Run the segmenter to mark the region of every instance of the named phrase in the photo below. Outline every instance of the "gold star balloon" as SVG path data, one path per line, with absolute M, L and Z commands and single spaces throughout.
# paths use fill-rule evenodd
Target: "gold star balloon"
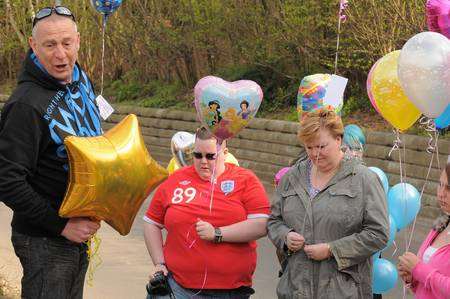
M 137 117 L 132 114 L 126 117 L 119 123 L 102 136 L 92 137 L 79 137 L 73 136 L 67 137 L 64 141 L 68 155 L 70 167 L 69 176 L 69 183 L 63 203 L 59 211 L 60 217 L 88 217 L 95 220 L 104 220 L 122 235 L 127 235 L 130 231 L 133 221 L 140 207 L 149 194 L 168 176 L 167 170 L 162 167 L 149 155 L 139 128 Z

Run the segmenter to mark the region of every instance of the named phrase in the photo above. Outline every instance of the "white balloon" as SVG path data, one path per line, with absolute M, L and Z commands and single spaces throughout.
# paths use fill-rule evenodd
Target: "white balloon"
M 450 102 L 450 42 L 444 35 L 434 32 L 422 32 L 410 38 L 402 48 L 398 64 L 398 76 L 402 87 L 411 102 L 426 116 L 432 118 L 438 117 L 445 109 Z

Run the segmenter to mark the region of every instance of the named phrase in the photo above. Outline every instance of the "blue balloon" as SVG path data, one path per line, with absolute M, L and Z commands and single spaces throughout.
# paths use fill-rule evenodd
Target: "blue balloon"
M 375 167 L 369 167 L 369 169 L 377 174 L 381 181 L 381 182 L 387 196 L 389 189 L 389 183 L 387 175 L 384 172 L 384 171 L 379 168 Z
M 391 262 L 387 260 L 382 258 L 377 258 L 379 259 L 374 259 L 373 264 L 373 294 L 383 294 L 394 288 L 396 285 L 398 277 L 398 273 L 396 268 Z
M 344 127 L 343 143 L 353 150 L 358 150 L 363 151 L 366 141 L 365 136 L 362 130 L 359 126 L 352 124 L 351 124 Z
M 372 259 L 374 263 L 376 261 L 374 260 L 381 258 L 381 251 L 380 251 L 376 252 L 376 253 L 372 255 Z
M 450 104 L 449 104 L 442 114 L 437 118 L 435 120 L 436 128 L 438 129 L 442 129 L 448 127 L 450 124 Z
M 382 251 L 383 251 L 390 247 L 393 243 L 394 242 L 397 230 L 397 226 L 393 217 L 389 213 L 389 238 L 388 242 L 386 246 Z
M 399 231 L 411 223 L 417 215 L 421 207 L 420 194 L 415 187 L 410 184 L 406 183 L 400 183 L 390 188 L 388 195 L 388 209 L 390 214 L 393 217 Z
M 91 0 L 91 3 L 94 8 L 99 12 L 103 14 L 108 15 L 112 13 L 118 9 L 122 2 L 122 0 Z

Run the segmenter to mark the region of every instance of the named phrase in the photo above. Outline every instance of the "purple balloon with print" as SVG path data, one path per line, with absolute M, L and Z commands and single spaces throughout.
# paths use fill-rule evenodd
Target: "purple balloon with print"
M 408 40 L 403 47 L 400 54 L 398 62 L 398 77 L 402 87 L 409 100 L 426 116 L 430 118 L 437 118 L 442 114 L 450 102 L 450 40 L 440 33 L 432 32 L 421 32 Z
M 450 0 L 428 0 L 426 6 L 426 10 L 427 22 L 429 30 L 440 33 L 444 35 L 448 38 L 450 38 Z
M 198 81 L 194 89 L 195 99 L 195 105 L 199 121 L 215 135 L 219 142 L 233 137 L 246 127 L 251 119 L 254 118 L 261 104 L 263 97 L 263 93 L 261 87 L 253 81 L 249 80 L 241 80 L 233 82 L 229 82 L 214 76 L 207 76 Z

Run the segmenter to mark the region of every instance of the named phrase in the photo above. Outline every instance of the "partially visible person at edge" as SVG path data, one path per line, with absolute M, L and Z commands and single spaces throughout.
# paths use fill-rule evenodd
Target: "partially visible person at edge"
M 266 235 L 266 225 L 270 212 L 268 198 L 262 185 L 256 176 L 249 170 L 224 162 L 224 154 L 227 142 L 223 142 L 217 155 L 217 140 L 206 128 L 200 128 L 196 134 L 193 166 L 183 168 L 171 175 L 157 190 L 143 220 L 147 222 L 144 229 L 147 248 L 155 267 L 154 272 L 161 271 L 168 276 L 169 283 L 176 298 L 248 298 L 254 293 L 252 287 L 252 277 L 257 263 L 256 240 Z M 164 245 L 161 232 L 163 228 L 167 230 L 167 237 Z M 211 182 L 213 171 L 217 179 L 213 188 Z M 170 298 L 150 294 L 148 298 Z M 211 197 L 212 187 L 214 191 Z
M 352 124 L 344 126 L 343 145 L 343 150 L 345 154 L 350 155 L 356 158 L 361 159 L 363 158 L 364 151 L 364 147 L 366 142 L 365 136 L 362 130 L 359 126 Z
M 340 117 L 332 110 L 320 109 L 310 113 L 302 121 L 298 135 L 306 150 L 308 159 L 292 167 L 282 179 L 276 191 L 268 224 L 268 236 L 278 250 L 283 250 L 287 258 L 283 263 L 284 270 L 277 287 L 277 298 L 372 298 L 372 255 L 386 246 L 389 232 L 385 194 L 377 175 L 361 164 L 359 160 L 346 155 L 341 151 L 343 127 Z
M 450 156 L 446 168 L 441 172 L 437 193 L 437 197 L 439 205 L 444 215 L 438 218 L 435 222 L 433 227 L 421 245 L 417 256 L 410 252 L 406 252 L 400 257 L 398 266 L 399 274 L 402 279 L 412 291 L 416 299 L 446 299 L 450 298 L 450 204 Z
M 30 49 L 26 55 L 22 70 L 18 80 L 18 85 L 2 109 L 0 125 L 0 199 L 13 210 L 12 229 L 12 244 L 23 268 L 22 288 L 22 298 L 82 298 L 85 274 L 88 265 L 85 242 L 98 230 L 99 224 L 84 218 L 62 219 L 58 214 L 68 183 L 68 160 L 63 141 L 68 135 L 87 136 L 96 136 L 102 133 L 98 109 L 94 102 L 94 93 L 91 82 L 77 62 L 80 39 L 74 16 L 68 8 L 60 6 L 40 9 L 33 22 L 32 35 L 29 39 Z
M 183 167 L 192 165 L 193 161 L 193 157 L 192 153 L 194 146 L 195 139 L 195 135 L 184 131 L 176 132 L 172 137 L 171 142 L 171 147 L 172 157 L 168 164 L 167 169 L 170 174 Z M 225 158 L 225 163 L 231 163 L 239 166 L 238 160 L 226 149 L 224 152 Z

